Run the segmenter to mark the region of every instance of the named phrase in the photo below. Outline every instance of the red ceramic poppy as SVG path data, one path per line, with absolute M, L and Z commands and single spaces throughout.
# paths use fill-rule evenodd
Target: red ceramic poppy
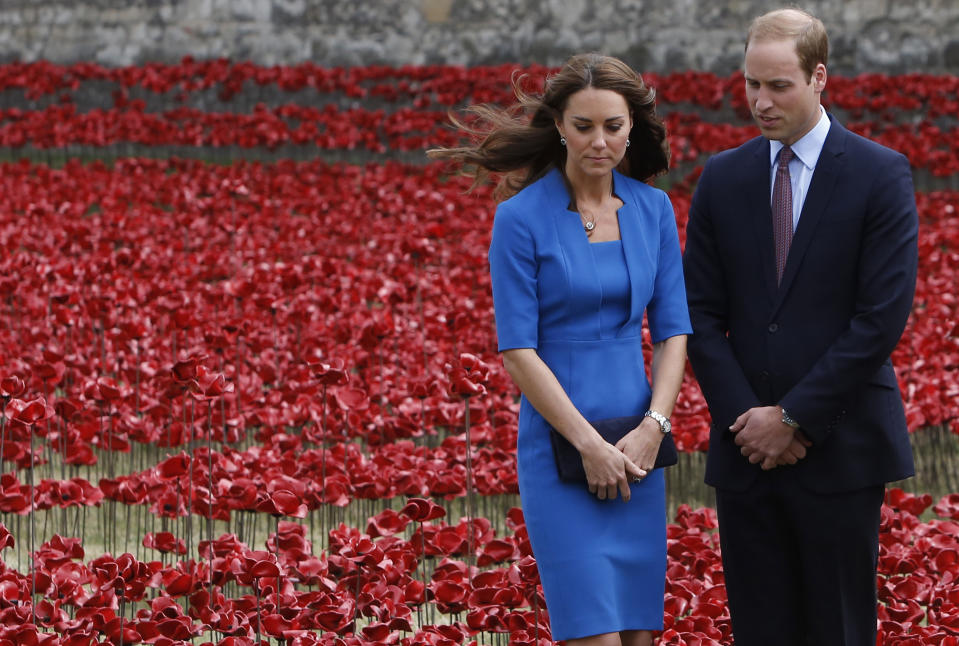
M 213 399 L 234 391 L 234 384 L 227 382 L 223 373 L 211 371 L 201 364 L 196 366 L 196 374 L 194 379 L 189 382 L 192 396 L 196 399 L 202 401 Z
M 268 493 L 264 493 L 258 496 L 258 501 L 255 507 L 256 510 L 278 516 L 287 516 L 299 518 L 304 518 L 308 510 L 306 505 L 302 502 L 302 498 L 290 491 L 286 490 L 279 490 Z
M 144 537 L 142 543 L 144 547 L 155 549 L 163 553 L 175 553 L 183 556 L 187 552 L 185 543 L 182 539 L 178 539 L 170 532 L 160 532 L 156 533 L 148 532 Z
M 16 398 L 12 398 L 7 402 L 4 413 L 7 417 L 20 423 L 26 425 L 32 425 L 53 416 L 55 411 L 41 398 L 25 401 Z
M 15 375 L 0 378 L 0 396 L 6 399 L 19 397 L 26 391 L 26 386 L 21 378 Z
M 162 461 L 156 468 L 157 473 L 161 478 L 168 479 L 180 478 L 188 474 L 191 462 L 190 456 L 183 451 L 178 454 L 170 457 Z
M 330 360 L 310 362 L 309 366 L 318 383 L 329 386 L 346 384 L 349 379 L 349 375 L 345 368 L 344 361 L 338 357 Z
M 366 531 L 371 537 L 376 538 L 382 536 L 394 535 L 404 530 L 411 520 L 408 515 L 405 517 L 391 509 L 387 509 L 379 514 L 370 518 Z
M 959 493 L 953 493 L 945 496 L 937 502 L 933 509 L 938 516 L 959 520 Z
M 172 375 L 176 381 L 184 384 L 197 378 L 197 370 L 198 362 L 204 357 L 201 355 L 191 355 L 178 360 L 172 365 Z
M 929 507 L 934 503 L 931 494 L 911 495 L 898 488 L 891 488 L 886 491 L 885 498 L 885 504 L 897 509 L 906 511 L 916 516 L 920 515 Z

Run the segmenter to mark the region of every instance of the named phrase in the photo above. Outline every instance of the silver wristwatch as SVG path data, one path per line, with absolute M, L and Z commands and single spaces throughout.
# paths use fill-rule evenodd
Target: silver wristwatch
M 667 434 L 671 432 L 671 423 L 669 419 L 660 413 L 649 409 L 644 416 L 649 417 L 656 421 L 660 426 L 661 433 Z
M 794 429 L 800 429 L 800 424 L 791 417 L 783 407 L 782 409 L 782 415 L 781 419 L 782 423 L 786 424 Z

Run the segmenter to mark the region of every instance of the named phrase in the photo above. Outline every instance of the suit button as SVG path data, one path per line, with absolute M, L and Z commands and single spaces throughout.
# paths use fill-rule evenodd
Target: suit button
M 768 331 L 771 333 L 775 333 L 778 331 L 779 327 L 777 323 L 773 323 L 768 326 Z
M 768 380 L 770 376 L 768 371 L 762 371 L 761 373 L 761 377 L 764 381 L 768 381 Z

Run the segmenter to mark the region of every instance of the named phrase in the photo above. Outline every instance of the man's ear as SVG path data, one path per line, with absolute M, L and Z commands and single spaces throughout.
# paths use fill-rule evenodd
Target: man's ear
M 814 85 L 814 89 L 818 92 L 822 92 L 825 88 L 827 79 L 827 71 L 825 65 L 819 62 L 814 70 L 812 77 L 812 81 Z

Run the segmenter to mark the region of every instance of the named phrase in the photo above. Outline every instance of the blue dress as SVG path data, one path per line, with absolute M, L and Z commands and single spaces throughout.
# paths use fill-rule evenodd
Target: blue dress
M 618 212 L 621 241 L 590 244 L 578 214 L 567 209 L 570 198 L 557 169 L 498 206 L 489 253 L 499 349 L 534 348 L 550 368 L 575 405 L 588 420 L 644 413 L 651 395 L 642 352 L 642 324 L 645 311 L 654 343 L 690 331 L 677 232 L 672 208 L 664 192 L 614 172 L 614 192 L 625 202 Z M 662 630 L 666 556 L 664 480 L 662 470 L 654 471 L 639 484 L 631 486 L 632 500 L 599 500 L 582 484 L 559 481 L 549 439 L 549 425 L 523 396 L 521 403 L 517 452 L 520 494 L 526 523 L 545 594 L 555 641 L 624 630 Z

